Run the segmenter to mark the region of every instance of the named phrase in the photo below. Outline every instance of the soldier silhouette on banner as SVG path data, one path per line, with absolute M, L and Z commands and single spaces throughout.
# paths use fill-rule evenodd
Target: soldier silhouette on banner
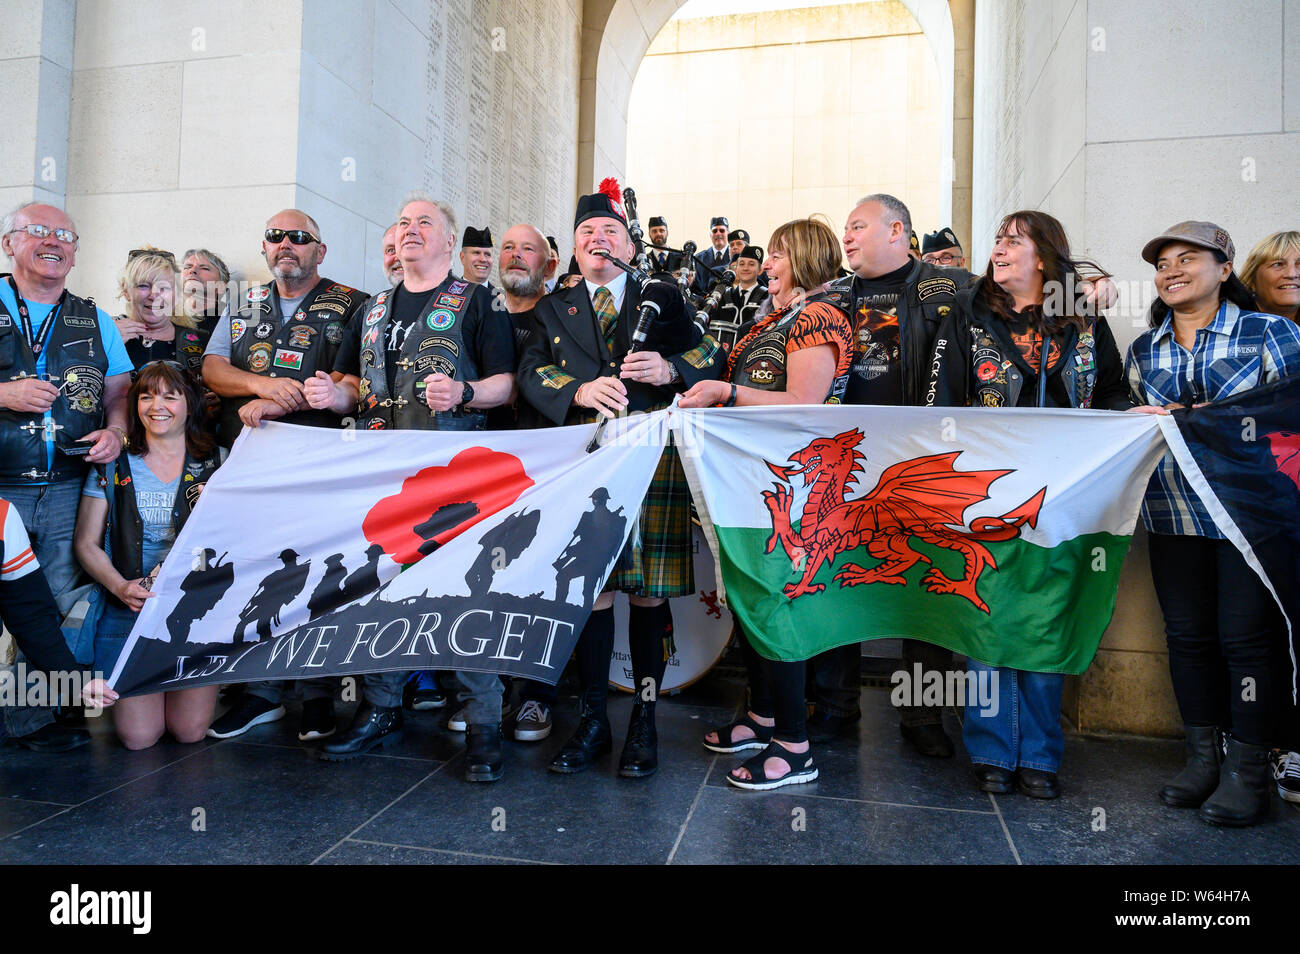
M 627 523 L 621 507 L 611 512 L 607 506 L 610 496 L 607 488 L 597 487 L 590 496 L 594 504 L 592 509 L 583 513 L 569 543 L 553 565 L 557 571 L 556 602 L 566 602 L 571 581 L 583 577 L 583 607 L 589 609 L 593 606 L 600 578 L 608 565 L 608 554 L 622 539 Z
M 343 583 L 348 571 L 342 562 L 342 552 L 325 557 L 325 570 L 321 579 L 317 584 L 308 600 L 309 619 L 314 619 L 334 609 L 343 604 Z
M 204 549 L 199 565 L 190 571 L 179 586 L 183 594 L 165 620 L 172 645 L 186 642 L 191 626 L 208 613 L 221 599 L 234 581 L 234 568 L 232 563 L 221 564 L 228 554 L 224 554 L 217 560 L 214 549 Z
M 482 551 L 465 575 L 465 580 L 473 596 L 482 597 L 490 591 L 496 569 L 502 569 L 526 550 L 535 539 L 540 519 L 540 510 L 510 515 L 497 526 L 483 535 L 479 542 Z
M 241 613 L 234 639 L 234 644 L 242 644 L 249 621 L 256 621 L 256 630 L 260 640 L 271 637 L 271 627 L 280 625 L 280 611 L 295 600 L 305 586 L 311 563 L 297 564 L 298 553 L 291 549 L 285 549 L 279 556 L 284 565 L 267 575 L 261 582 Z
M 427 556 L 439 548 L 442 544 L 435 539 L 438 535 L 455 528 L 479 515 L 479 506 L 473 501 L 443 504 L 434 512 L 428 520 L 413 527 L 413 532 L 425 540 L 417 549 L 422 556 Z
M 373 543 L 366 549 L 367 563 L 347 577 L 343 584 L 340 596 L 341 604 L 349 603 L 368 593 L 377 590 L 380 585 L 378 571 L 379 558 L 385 552 L 381 544 Z

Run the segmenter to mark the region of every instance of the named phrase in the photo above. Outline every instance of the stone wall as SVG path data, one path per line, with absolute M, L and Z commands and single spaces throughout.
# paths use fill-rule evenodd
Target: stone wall
M 151 3 L 34 1 L 20 3 L 0 53 L 19 112 L 9 130 L 24 149 L 0 162 L 0 191 L 7 208 L 34 195 L 65 203 L 84 237 L 69 286 L 117 312 L 116 281 L 128 250 L 145 243 L 180 251 L 197 244 L 213 248 L 246 278 L 266 277 L 258 246 L 264 220 L 280 208 L 298 205 L 318 219 L 327 248 L 324 275 L 372 290 L 381 286 L 378 242 L 406 192 L 420 188 L 451 202 L 463 224 L 490 225 L 495 236 L 517 221 L 530 221 L 557 237 L 567 257 L 571 226 L 577 135 L 580 8 L 577 0 L 541 0 L 535 3 L 411 0 L 283 0 L 273 5 L 247 0 L 218 5 L 192 0 Z M 58 179 L 42 183 L 40 156 L 53 156 Z

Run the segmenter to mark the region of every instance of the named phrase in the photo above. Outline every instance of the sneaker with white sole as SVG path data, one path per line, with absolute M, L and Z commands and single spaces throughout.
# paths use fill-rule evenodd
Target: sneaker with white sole
M 273 722 L 283 718 L 286 712 L 285 707 L 251 694 L 243 694 L 229 711 L 214 721 L 207 731 L 207 737 L 222 739 L 238 736 L 258 725 Z
M 1280 798 L 1292 803 L 1300 804 L 1300 752 L 1282 752 L 1280 759 L 1275 762 L 1273 770 Z
M 465 708 L 461 706 L 449 719 L 447 725 L 448 730 L 454 732 L 467 732 L 466 712 Z
M 332 698 L 307 699 L 303 702 L 298 737 L 301 742 L 333 736 L 337 728 Z
M 514 739 L 522 741 L 537 741 L 547 738 L 551 732 L 552 726 L 551 712 L 549 707 L 535 700 L 528 700 L 523 702 L 516 717 L 514 731 Z

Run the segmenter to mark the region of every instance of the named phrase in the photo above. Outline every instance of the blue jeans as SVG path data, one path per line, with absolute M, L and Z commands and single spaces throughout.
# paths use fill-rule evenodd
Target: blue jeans
M 1021 767 L 1056 773 L 1065 747 L 1060 722 L 1064 675 L 989 666 L 969 658 L 967 672 L 975 674 L 977 680 L 997 679 L 991 714 L 983 713 L 978 697 L 966 700 L 963 727 L 963 739 L 972 763 L 996 766 L 1011 770 Z
M 40 564 L 60 613 L 65 614 L 73 607 L 75 585 L 80 573 L 73 551 L 73 537 L 82 481 L 77 478 L 40 486 L 7 486 L 0 488 L 0 494 L 14 506 L 28 532 L 36 559 Z M 48 707 L 0 706 L 4 735 L 15 737 L 29 735 L 53 722 L 54 710 Z M 25 660 L 19 651 L 15 664 Z
M 7 486 L 0 489 L 0 495 L 12 503 L 21 517 L 30 537 L 34 553 L 44 573 L 60 613 L 66 614 L 72 607 L 72 591 L 81 572 L 73 552 L 73 536 L 80 499 L 81 480 L 73 479 L 40 486 Z

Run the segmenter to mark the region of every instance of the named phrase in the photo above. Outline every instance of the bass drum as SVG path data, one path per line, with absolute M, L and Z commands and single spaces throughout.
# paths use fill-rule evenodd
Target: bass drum
M 670 599 L 673 620 L 675 652 L 668 660 L 662 693 L 670 693 L 681 690 L 698 680 L 720 660 L 730 638 L 733 623 L 730 611 L 719 603 L 713 557 L 697 521 L 693 529 L 693 568 L 696 590 L 693 596 Z M 628 603 L 620 597 L 615 604 L 615 637 L 610 669 L 610 686 L 628 692 L 635 690 L 627 636 Z

